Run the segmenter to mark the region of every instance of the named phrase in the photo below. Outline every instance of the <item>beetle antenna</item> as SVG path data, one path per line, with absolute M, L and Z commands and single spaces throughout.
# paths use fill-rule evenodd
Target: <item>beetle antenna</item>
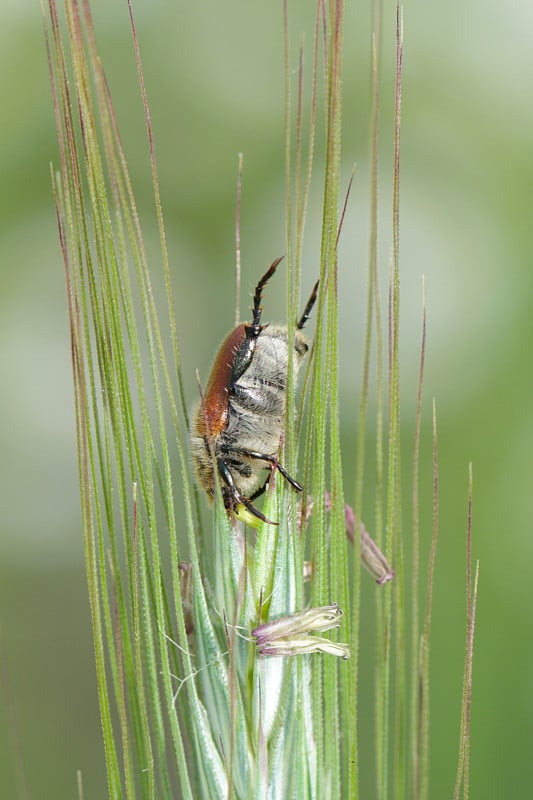
M 319 283 L 319 279 L 315 284 L 312 292 L 306 305 L 302 316 L 297 324 L 297 329 L 300 330 L 303 328 L 308 320 L 313 307 L 315 304 L 317 297 Z
M 270 279 L 284 256 L 281 256 L 274 261 L 258 283 L 255 290 L 252 310 L 253 314 L 251 327 L 253 336 L 258 337 L 260 330 L 261 306 L 262 292 L 265 285 Z

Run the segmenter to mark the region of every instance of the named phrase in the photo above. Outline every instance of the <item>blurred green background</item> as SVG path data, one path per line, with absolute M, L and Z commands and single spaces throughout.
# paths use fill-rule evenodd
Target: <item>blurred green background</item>
M 530 3 L 463 2 L 433 3 L 414 0 L 406 4 L 402 143 L 401 264 L 402 407 L 406 534 L 410 527 L 409 491 L 423 274 L 427 288 L 428 336 L 422 476 L 422 556 L 426 559 L 431 531 L 431 398 L 435 395 L 439 414 L 440 524 L 432 650 L 432 800 L 452 795 L 458 745 L 464 641 L 464 583 L 468 461 L 474 469 L 473 555 L 481 564 L 475 651 L 472 728 L 472 797 L 526 796 L 533 792 L 531 748 L 533 711 L 532 560 L 532 247 L 533 127 L 531 34 L 533 7 Z M 77 769 L 82 770 L 86 799 L 106 796 L 81 536 L 68 332 L 62 268 L 49 181 L 49 162 L 58 158 L 39 5 L 28 0 L 3 0 L 0 29 L 0 266 L 1 425 L 0 638 L 1 651 L 0 784 L 3 798 L 75 798 Z M 177 3 L 166 0 L 139 0 L 134 4 L 152 114 L 188 394 L 195 399 L 194 369 L 206 376 L 215 347 L 233 320 L 234 213 L 237 152 L 245 153 L 242 220 L 243 309 L 259 273 L 284 249 L 283 55 L 281 3 Z M 342 422 L 348 498 L 352 492 L 368 233 L 368 112 L 370 17 L 368 3 L 347 3 L 343 172 L 347 181 L 354 162 L 358 165 L 340 252 Z M 126 0 L 96 0 L 93 4 L 97 34 L 110 81 L 149 246 L 157 253 L 146 139 L 128 25 Z M 385 2 L 381 171 L 381 269 L 386 277 L 390 245 L 394 6 Z M 371 772 L 365 760 L 371 746 L 372 582 L 363 575 L 362 718 L 362 798 L 373 797 Z M 318 267 L 318 233 L 321 205 L 320 155 L 319 151 L 305 249 L 305 289 L 311 285 Z M 293 42 L 306 30 L 307 66 L 310 70 L 314 3 L 291 2 Z M 268 296 L 268 311 L 274 319 L 284 314 L 282 290 Z M 368 491 L 367 515 L 372 518 L 372 497 Z

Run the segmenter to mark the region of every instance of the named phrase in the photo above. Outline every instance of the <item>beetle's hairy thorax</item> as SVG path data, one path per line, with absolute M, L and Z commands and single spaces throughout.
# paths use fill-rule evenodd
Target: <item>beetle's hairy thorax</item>
M 239 492 L 248 497 L 261 486 L 265 479 L 266 462 L 245 456 L 248 450 L 277 457 L 285 416 L 288 367 L 288 335 L 286 326 L 265 326 L 256 340 L 252 360 L 248 367 L 240 374 L 239 361 L 245 345 L 243 341 L 233 352 L 232 373 L 227 386 L 216 388 L 218 400 L 222 391 L 227 395 L 223 423 L 216 425 L 209 421 L 211 444 L 215 460 L 223 459 Z M 214 491 L 214 475 L 203 410 L 201 406 L 196 414 L 191 443 L 193 457 L 196 467 L 198 481 L 211 496 Z M 295 330 L 293 364 L 295 374 L 308 348 L 307 342 L 300 330 Z M 224 344 L 215 363 L 215 368 L 224 350 Z M 220 417 L 219 403 L 216 411 Z

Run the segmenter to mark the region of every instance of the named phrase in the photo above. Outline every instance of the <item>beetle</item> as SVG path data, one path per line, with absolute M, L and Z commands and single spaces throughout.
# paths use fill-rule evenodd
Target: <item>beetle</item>
M 285 416 L 289 358 L 287 326 L 261 324 L 261 304 L 263 289 L 274 274 L 282 257 L 275 260 L 257 284 L 253 299 L 251 322 L 240 323 L 224 340 L 215 359 L 204 396 L 195 413 L 191 434 L 191 451 L 198 482 L 212 501 L 215 491 L 215 468 L 218 473 L 225 509 L 244 521 L 257 527 L 258 520 L 273 524 L 254 505 L 254 501 L 264 493 L 273 472 L 276 468 L 295 490 L 302 491 L 302 486 L 279 464 L 278 455 Z M 293 333 L 293 366 L 296 373 L 309 347 L 302 332 L 317 298 L 318 280 Z M 264 480 L 264 469 L 271 470 Z

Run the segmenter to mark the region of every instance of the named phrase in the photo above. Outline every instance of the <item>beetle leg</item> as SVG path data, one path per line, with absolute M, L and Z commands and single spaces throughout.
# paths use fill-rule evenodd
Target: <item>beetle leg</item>
M 262 310 L 261 306 L 262 292 L 264 287 L 274 273 L 283 256 L 281 256 L 274 261 L 266 272 L 259 281 L 255 290 L 252 311 L 252 322 L 249 324 L 245 324 L 246 338 L 236 354 L 232 374 L 232 383 L 235 383 L 244 373 L 249 367 L 252 361 L 257 339 L 265 326 L 260 324 Z
M 235 354 L 232 370 L 231 379 L 231 389 L 250 366 L 252 362 L 255 350 L 257 338 L 263 326 L 259 326 L 258 334 L 253 334 L 251 326 L 246 325 L 246 337 L 241 345 L 238 349 Z
M 253 315 L 252 319 L 251 330 L 255 332 L 255 338 L 259 335 L 261 328 L 260 324 L 261 312 L 262 311 L 260 303 L 261 303 L 263 289 L 274 273 L 283 256 L 281 256 L 274 261 L 266 272 L 259 281 L 256 287 L 254 295 L 254 300 L 252 309 Z
M 263 494 L 264 494 L 269 484 L 272 475 L 272 471 L 269 471 L 268 475 L 263 485 L 258 488 L 249 498 L 250 501 L 254 501 Z
M 252 503 L 249 499 L 244 497 L 245 496 L 240 496 L 240 503 L 254 516 L 266 523 L 277 526 L 279 524 L 277 522 L 270 520 L 259 511 Z
M 233 450 L 233 452 L 237 452 L 249 458 L 260 460 L 267 462 L 274 468 L 278 469 L 284 478 L 299 492 L 303 491 L 303 487 L 294 479 L 289 474 L 274 456 L 254 451 L 237 451 Z
M 238 491 L 235 485 L 230 471 L 226 463 L 223 459 L 218 459 L 217 464 L 219 473 L 227 488 L 231 499 L 235 505 L 242 505 L 254 516 L 268 524 L 277 525 L 278 523 L 272 521 L 265 517 L 259 510 L 255 508 L 252 502 Z
M 306 305 L 302 316 L 297 324 L 297 329 L 301 330 L 305 325 L 309 318 L 312 309 L 316 301 L 319 283 L 318 279 L 315 284 L 312 292 Z

